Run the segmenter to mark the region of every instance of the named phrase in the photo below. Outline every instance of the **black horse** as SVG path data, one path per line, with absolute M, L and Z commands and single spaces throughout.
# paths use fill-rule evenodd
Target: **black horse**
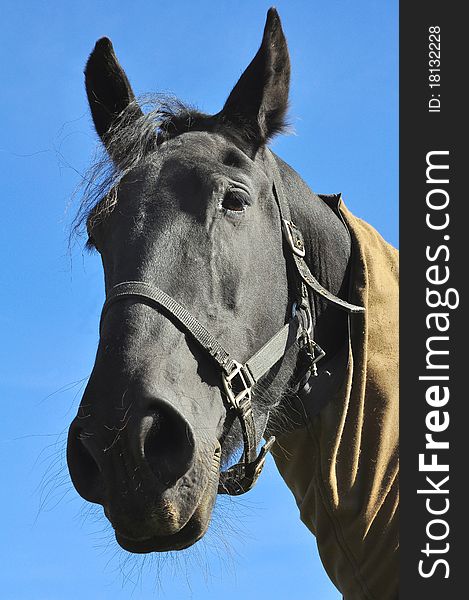
M 363 309 L 340 298 L 351 300 L 353 235 L 338 208 L 341 199 L 316 197 L 293 169 L 267 149 L 268 140 L 285 129 L 290 73 L 289 55 L 278 15 L 270 9 L 260 49 L 231 92 L 221 112 L 208 116 L 178 103 L 162 102 L 144 114 L 107 38 L 99 40 L 86 65 L 86 89 L 95 127 L 106 149 L 111 169 L 104 195 L 85 207 L 89 243 L 102 257 L 107 298 L 102 315 L 96 361 L 68 439 L 67 458 L 72 481 L 82 498 L 102 505 L 122 548 L 134 552 L 181 550 L 197 542 L 206 532 L 217 493 L 244 494 L 254 483 L 275 436 L 298 433 L 305 421 L 321 419 L 345 378 L 350 361 L 351 323 Z M 327 565 L 327 547 L 321 555 L 332 577 L 346 595 L 348 584 Z M 300 502 L 294 485 L 276 447 L 280 469 Z M 318 536 L 321 550 L 321 523 L 307 523 Z M 228 468 L 239 448 L 244 449 L 240 462 Z M 256 448 L 263 435 L 269 442 L 257 455 Z M 390 593 L 379 598 L 393 597 L 394 583 L 388 577 Z

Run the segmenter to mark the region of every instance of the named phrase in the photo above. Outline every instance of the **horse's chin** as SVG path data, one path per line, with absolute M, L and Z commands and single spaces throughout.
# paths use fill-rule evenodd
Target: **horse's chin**
M 117 542 L 124 550 L 134 553 L 139 553 L 164 552 L 178 550 L 183 550 L 194 544 L 203 537 L 208 527 L 210 520 L 210 514 L 203 522 L 199 516 L 194 515 L 182 529 L 175 534 L 151 537 L 147 539 L 134 540 L 121 535 L 116 531 L 115 533 Z
M 214 457 L 208 482 L 200 497 L 199 502 L 191 516 L 183 526 L 176 532 L 169 534 L 157 535 L 154 534 L 149 537 L 140 537 L 136 539 L 127 536 L 119 532 L 118 528 L 115 526 L 115 536 L 118 543 L 124 550 L 134 553 L 140 553 L 163 552 L 186 549 L 201 539 L 207 531 L 210 521 L 218 490 L 220 457 L 220 453 L 216 452 Z

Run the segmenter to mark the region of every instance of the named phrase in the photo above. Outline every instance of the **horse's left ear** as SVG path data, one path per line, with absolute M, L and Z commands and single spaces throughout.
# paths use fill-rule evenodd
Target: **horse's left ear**
M 261 46 L 254 58 L 242 75 L 230 94 L 220 114 L 223 120 L 235 125 L 249 144 L 256 146 L 255 151 L 273 136 L 285 129 L 285 117 L 288 106 L 288 98 L 290 78 L 290 64 L 288 48 L 281 24 L 279 16 L 275 8 L 270 8 L 268 12 Z

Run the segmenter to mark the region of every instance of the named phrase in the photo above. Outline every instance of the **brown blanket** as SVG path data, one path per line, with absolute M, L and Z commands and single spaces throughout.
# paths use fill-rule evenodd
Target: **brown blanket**
M 350 315 L 349 358 L 345 376 L 340 388 L 315 418 L 306 423 L 304 427 L 287 434 L 278 439 L 274 454 L 278 469 L 295 496 L 302 520 L 316 536 L 320 555 L 327 572 L 346 600 L 385 600 L 398 598 L 398 529 L 397 514 L 399 494 L 398 483 L 398 252 L 383 240 L 373 227 L 352 215 L 339 200 L 337 206 L 350 232 L 353 241 L 350 302 L 365 306 L 365 315 Z

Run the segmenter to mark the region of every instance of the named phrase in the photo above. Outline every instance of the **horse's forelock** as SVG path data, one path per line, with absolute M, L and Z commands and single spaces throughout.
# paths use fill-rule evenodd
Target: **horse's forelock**
M 221 133 L 240 148 L 252 137 L 248 125 L 242 129 L 223 119 L 221 115 L 207 115 L 174 97 L 162 95 L 146 95 L 130 103 L 106 134 L 106 149 L 100 144 L 90 167 L 82 179 L 77 191 L 81 199 L 78 209 L 72 224 L 71 237 L 78 237 L 104 220 L 116 206 L 119 184 L 126 175 L 146 162 L 149 154 L 155 151 L 161 143 L 189 131 L 204 131 Z M 135 118 L 135 102 L 144 110 L 140 117 Z

